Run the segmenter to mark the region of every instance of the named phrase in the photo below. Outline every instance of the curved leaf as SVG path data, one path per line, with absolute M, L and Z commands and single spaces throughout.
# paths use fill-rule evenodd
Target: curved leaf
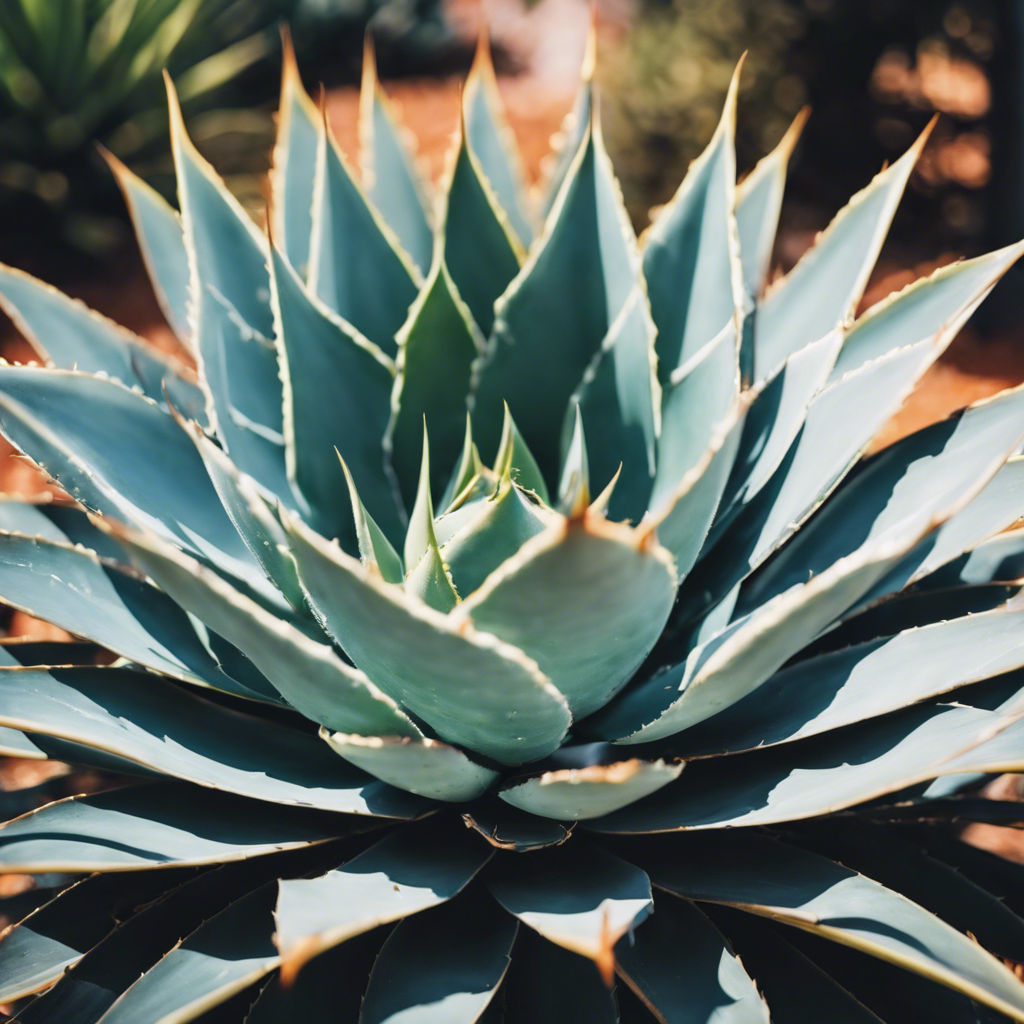
M 529 813 L 558 820 L 571 821 L 600 817 L 652 794 L 677 778 L 683 768 L 683 764 L 669 765 L 662 760 L 647 762 L 635 759 L 611 764 L 552 771 L 520 781 L 514 779 L 498 793 L 502 800 Z
M 670 554 L 655 544 L 645 543 L 634 531 L 585 512 L 579 519 L 562 521 L 527 542 L 518 553 L 493 572 L 479 589 L 464 600 L 451 616 L 454 628 L 468 626 L 494 635 L 533 658 L 569 703 L 574 715 L 582 718 L 605 704 L 625 684 L 653 648 L 670 613 L 676 592 L 675 570 Z
M 506 975 L 518 924 L 488 900 L 466 895 L 401 921 L 384 944 L 371 973 L 360 1016 L 360 1024 L 474 1024 L 489 1004 Z
M 147 769 L 207 787 L 275 803 L 315 807 L 326 810 L 411 818 L 423 807 L 422 801 L 383 785 L 344 764 L 317 738 L 276 723 L 224 709 L 151 675 L 121 669 L 76 667 L 51 669 L 11 668 L 0 670 L 0 724 L 63 739 L 118 756 Z
M 276 908 L 276 943 L 284 960 L 283 977 L 295 977 L 304 963 L 328 949 L 370 929 L 438 905 L 457 895 L 489 861 L 494 851 L 469 831 L 447 831 L 427 822 L 396 831 L 340 867 L 318 878 L 281 881 Z
M 402 711 L 361 673 L 343 662 L 315 630 L 304 631 L 298 624 L 272 614 L 182 553 L 152 537 L 121 532 L 118 536 L 133 558 L 177 603 L 235 644 L 261 669 L 280 682 L 282 694 L 298 711 L 329 728 L 369 735 L 419 735 L 419 731 Z
M 424 605 L 409 601 L 398 588 L 382 583 L 357 562 L 292 519 L 285 519 L 303 587 L 323 624 L 351 658 L 384 691 L 430 724 L 442 740 L 472 749 L 505 763 L 519 763 L 544 756 L 558 746 L 572 719 L 564 699 L 531 659 L 515 648 L 466 624 L 459 625 Z

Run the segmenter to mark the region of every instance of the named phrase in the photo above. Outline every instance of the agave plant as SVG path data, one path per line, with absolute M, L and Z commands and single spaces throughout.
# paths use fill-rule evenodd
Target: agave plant
M 275 172 L 272 240 L 257 231 L 190 144 L 170 93 L 181 218 L 134 177 L 120 174 L 156 287 L 198 375 L 38 281 L 3 270 L 2 298 L 48 366 L 0 366 L 0 428 L 69 498 L 0 504 L 0 595 L 119 657 L 100 667 L 80 647 L 7 643 L 0 687 L 3 750 L 137 777 L 132 784 L 49 803 L 0 827 L 0 870 L 33 874 L 51 899 L 9 929 L 0 945 L 0 995 L 21 1022 L 327 1021 L 710 1022 L 1024 1021 L 1023 869 L 960 842 L 957 821 L 1021 826 L 1020 806 L 979 796 L 987 774 L 1024 769 L 1024 530 L 1008 531 L 1024 510 L 1024 390 L 1009 390 L 865 458 L 870 441 L 1024 246 L 945 267 L 854 319 L 854 311 L 924 138 L 855 197 L 789 275 L 763 289 L 795 129 L 736 187 L 733 145 L 736 78 L 714 139 L 639 244 L 624 215 L 587 77 L 545 200 L 528 202 L 483 49 L 464 93 L 464 119 L 439 202 L 428 199 L 370 64 L 364 85 L 362 175 L 348 165 L 287 62 Z

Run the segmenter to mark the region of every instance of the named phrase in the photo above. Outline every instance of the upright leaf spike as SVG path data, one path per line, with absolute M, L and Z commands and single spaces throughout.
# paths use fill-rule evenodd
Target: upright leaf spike
M 493 191 L 517 238 L 527 248 L 535 235 L 534 215 L 526 193 L 526 177 L 516 139 L 506 120 L 496 78 L 486 22 L 482 21 L 474 61 L 469 73 L 462 98 L 463 130 L 471 151 L 478 161 L 484 177 Z
M 608 506 L 623 469 L 621 463 L 612 478 L 602 491 L 593 501 L 589 507 L 588 512 L 597 515 L 606 515 Z
M 764 289 L 767 280 L 785 187 L 789 161 L 810 115 L 810 107 L 806 106 L 800 110 L 774 150 L 760 160 L 749 174 L 736 187 L 736 215 L 745 288 L 750 299 L 757 300 Z
M 546 504 L 549 500 L 546 486 L 538 466 L 516 426 L 507 403 L 504 404 L 504 419 L 500 444 L 492 466 L 499 477 L 508 474 L 514 477 L 517 483 L 523 488 L 534 491 Z
M 769 289 L 759 307 L 755 359 L 755 379 L 764 379 L 791 354 L 852 319 L 874 266 L 907 183 L 936 122 L 936 114 L 910 149 L 851 199 L 789 273 Z
M 376 567 L 385 582 L 399 584 L 404 581 L 404 571 L 401 559 L 393 547 L 362 503 L 359 497 L 355 482 L 348 467 L 340 452 L 335 448 L 346 482 L 350 497 L 360 558 L 364 565 Z
M 572 519 L 580 518 L 591 503 L 588 458 L 581 411 L 578 404 L 575 410 L 574 428 L 563 465 L 559 488 L 559 510 Z
M 659 379 L 664 385 L 675 371 L 714 338 L 733 319 L 739 338 L 745 302 L 735 211 L 735 129 L 737 98 L 745 54 L 734 71 L 719 124 L 706 150 L 691 166 L 675 195 L 641 239 L 644 250 L 643 266 L 654 321 L 658 330 L 656 342 Z
M 290 263 L 304 279 L 307 275 L 312 227 L 312 200 L 316 171 L 320 114 L 303 86 L 290 33 L 287 26 L 282 26 L 282 81 L 277 138 L 274 149 L 270 177 L 272 192 L 272 222 L 276 236 Z
M 359 116 L 360 162 L 363 188 L 387 223 L 393 227 L 404 248 L 422 274 L 426 275 L 430 269 L 434 242 L 430 205 L 404 139 L 404 133 L 379 83 L 372 35 L 369 29 L 364 38 L 364 49 Z
M 484 468 L 477 448 L 472 439 L 472 428 L 471 417 L 467 411 L 466 420 L 466 430 L 462 452 L 459 463 L 455 468 L 443 495 L 440 504 L 442 512 L 446 511 L 455 499 Z

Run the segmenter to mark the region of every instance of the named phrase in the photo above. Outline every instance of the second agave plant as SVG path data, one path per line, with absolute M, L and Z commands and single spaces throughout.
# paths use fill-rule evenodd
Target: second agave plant
M 1019 806 L 983 795 L 989 774 L 1024 769 L 1024 529 L 1024 392 L 1012 389 L 866 457 L 868 445 L 1024 246 L 948 266 L 854 318 L 864 287 L 925 137 L 856 196 L 788 276 L 765 288 L 787 166 L 800 124 L 737 187 L 733 143 L 738 71 L 719 128 L 669 204 L 638 241 L 628 221 L 602 139 L 589 68 L 544 198 L 528 197 L 482 49 L 440 196 L 421 183 L 369 62 L 364 82 L 361 173 L 343 157 L 289 62 L 285 71 L 270 238 L 255 227 L 190 144 L 170 94 L 181 215 L 118 167 L 156 290 L 196 372 L 31 277 L 0 268 L 0 298 L 47 365 L 0 367 L 0 430 L 64 490 L 53 502 L 0 501 L 0 598 L 81 638 L 65 645 L 5 642 L 0 649 L 0 750 L 94 767 L 118 786 L 49 803 L 0 825 L 0 871 L 35 875 L 36 890 L 0 909 L 13 923 L 0 942 L 0 999 L 22 1024 L 559 1022 L 713 1024 L 1024 1021 L 1024 869 L 961 842 L 957 822 L 1020 826 Z M 52 790 L 2 802 L 9 817 Z

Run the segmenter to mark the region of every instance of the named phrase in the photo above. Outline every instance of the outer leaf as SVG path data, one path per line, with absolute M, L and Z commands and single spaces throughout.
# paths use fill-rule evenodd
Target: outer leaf
M 89 796 L 67 798 L 0 825 L 0 864 L 5 872 L 117 872 L 226 863 L 320 842 L 352 832 L 352 821 L 300 808 L 275 808 L 273 815 L 262 815 L 258 804 L 233 795 L 179 783 L 142 784 Z
M 735 130 L 736 104 L 743 59 L 734 72 L 718 128 L 703 154 L 692 163 L 674 198 L 667 204 L 644 237 L 643 268 L 651 303 L 651 310 L 658 333 L 656 343 L 659 379 L 664 383 L 721 332 L 731 320 L 737 325 L 744 302 L 739 243 L 735 213 Z
M 502 857 L 492 865 L 485 878 L 488 888 L 505 909 L 552 942 L 595 961 L 608 982 L 614 969 L 614 945 L 625 933 L 644 920 L 653 908 L 650 882 L 644 871 L 595 846 L 576 841 L 571 847 L 557 847 L 527 858 Z
M 394 339 L 416 297 L 420 275 L 401 249 L 397 240 L 357 183 L 334 139 L 324 126 L 320 133 L 313 204 L 313 229 L 310 244 L 309 286 L 311 291 L 391 358 L 398 354 Z
M 428 738 L 353 736 L 321 730 L 321 735 L 334 751 L 353 764 L 377 778 L 398 788 L 427 798 L 450 802 L 462 802 L 480 797 L 499 776 L 498 772 L 472 761 L 458 749 Z
M 289 493 L 284 471 L 281 386 L 270 305 L 266 246 L 252 222 L 188 139 L 173 88 L 169 86 L 172 140 L 190 275 L 190 310 L 201 381 L 207 396 L 207 418 L 234 462 L 272 492 L 283 497 Z
M 294 976 L 305 962 L 322 952 L 372 928 L 444 903 L 459 893 L 489 860 L 494 850 L 466 831 L 447 831 L 429 822 L 396 831 L 341 867 L 319 878 L 282 881 L 276 908 L 276 943 L 284 959 L 284 977 Z
M 780 466 L 757 496 L 747 504 L 728 530 L 729 544 L 717 544 L 701 562 L 690 579 L 682 601 L 703 616 L 708 606 L 718 601 L 796 531 L 852 467 L 885 421 L 897 408 L 941 350 L 930 341 L 908 346 L 865 366 L 820 392 L 808 408 L 803 427 Z
M 191 351 L 193 347 L 188 310 L 190 274 L 182 227 L 178 214 L 159 193 L 108 152 L 101 150 L 123 193 L 155 294 L 164 314 L 179 340 Z
M 372 516 L 393 540 L 400 536 L 401 524 L 383 464 L 382 444 L 390 410 L 389 399 L 394 373 L 393 364 L 372 344 L 313 301 L 290 266 L 274 248 L 271 258 L 273 272 L 271 281 L 284 386 L 285 448 L 289 478 L 311 506 L 313 522 L 328 536 L 340 536 L 349 550 L 356 551 L 352 517 L 337 459 L 339 453 L 347 463 Z
M 734 905 L 863 951 L 955 989 L 1018 1020 L 1024 1018 L 1024 986 L 994 957 L 917 905 L 865 877 L 824 858 L 755 835 L 728 836 L 728 853 L 719 836 L 680 845 L 671 856 L 649 864 L 655 885 L 689 898 Z
M 762 159 L 736 188 L 736 206 L 735 213 L 745 288 L 748 297 L 755 300 L 760 297 L 768 277 L 786 180 L 787 166 L 811 111 L 805 106 L 798 114 L 774 150 Z
M 305 606 L 294 563 L 288 555 L 285 535 L 275 514 L 268 505 L 257 482 L 239 470 L 216 444 L 209 439 L 197 424 L 183 424 L 184 428 L 193 439 L 224 507 L 237 531 L 269 580 L 278 588 L 296 610 L 302 610 Z
M 291 39 L 286 36 L 283 47 L 282 79 L 277 138 L 274 150 L 272 175 L 275 233 L 289 262 L 304 278 L 308 266 L 312 225 L 311 209 L 317 159 L 319 115 L 302 84 Z
M 525 173 L 515 137 L 506 121 L 496 79 L 488 37 L 485 26 L 481 32 L 474 61 L 464 88 L 465 131 L 468 144 L 496 198 L 523 247 L 528 247 L 534 236 L 533 213 L 527 195 Z
M 240 899 L 202 924 L 121 995 L 101 1019 L 106 1024 L 139 1024 L 144 1021 L 160 1024 L 182 1024 L 221 1004 L 270 972 L 279 962 L 272 939 L 273 927 L 274 886 L 270 884 Z
M 88 639 L 124 657 L 169 676 L 255 700 L 281 702 L 277 691 L 262 676 L 246 677 L 260 685 L 258 691 L 227 674 L 200 639 L 184 611 L 156 587 L 131 573 L 126 566 L 104 561 L 87 550 L 14 534 L 0 534 L 0 593 L 6 603 Z
M 567 404 L 633 288 L 639 274 L 639 258 L 614 175 L 597 127 L 592 125 L 574 161 L 573 168 L 544 232 L 523 268 L 496 305 L 490 358 L 482 371 L 474 407 L 474 428 L 485 451 L 497 442 L 503 400 L 507 402 L 548 483 L 553 486 L 558 474 L 560 431 Z
M 1015 581 L 1024 576 L 1024 529 L 1018 528 L 1000 534 L 982 542 L 956 560 L 947 564 L 921 581 L 921 586 L 930 589 L 939 589 L 963 584 L 976 586 L 995 581 Z
M 180 605 L 233 642 L 262 670 L 280 681 L 283 694 L 298 711 L 332 729 L 371 735 L 419 735 L 419 731 L 399 708 L 361 673 L 343 662 L 311 629 L 308 633 L 283 618 L 279 618 L 183 554 L 153 537 L 122 533 L 119 538 L 132 557 Z
M 51 500 L 49 495 L 42 495 L 37 499 L 34 495 L 31 501 L 11 500 L 0 500 L 0 529 L 12 533 L 18 533 L 70 546 L 77 544 L 97 553 L 102 557 L 116 561 L 123 560 L 123 552 L 115 542 L 91 523 L 87 513 L 75 506 L 63 504 L 59 500 Z
M 386 941 L 372 971 L 360 1017 L 360 1024 L 397 1024 L 400 1020 L 409 1024 L 474 1024 L 489 1004 L 505 976 L 517 930 L 516 922 L 493 904 L 467 895 L 402 921 Z
M 469 626 L 493 634 L 527 654 L 564 695 L 575 716 L 583 717 L 605 704 L 624 685 L 654 646 L 671 610 L 676 590 L 674 565 L 668 552 L 653 544 L 643 544 L 632 530 L 585 512 L 580 519 L 563 521 L 527 542 L 516 555 L 501 566 L 451 616 L 454 628 Z
M 433 494 L 442 494 L 449 470 L 462 448 L 466 419 L 466 396 L 485 345 L 442 260 L 439 248 L 437 260 L 398 337 L 398 372 L 391 401 L 392 411 L 385 446 L 407 508 L 411 507 L 416 492 L 424 422 L 430 434 L 435 454 L 430 484 Z
M 746 750 L 801 739 L 895 711 L 915 703 L 1024 666 L 1024 634 L 1020 633 L 1024 609 L 1006 607 L 935 623 L 806 659 L 775 674 L 756 691 L 701 726 L 686 732 L 687 753 Z
M 655 330 L 644 291 L 638 288 L 628 301 L 603 342 L 601 348 L 569 402 L 569 410 L 578 406 L 587 425 L 589 462 L 596 483 L 605 483 L 613 478 L 621 465 L 621 475 L 609 503 L 609 517 L 614 520 L 630 519 L 638 523 L 647 508 L 654 474 L 656 440 L 661 430 L 661 388 L 657 381 L 653 341 Z
M 119 384 L 68 371 L 0 367 L 0 428 L 14 445 L 27 453 L 88 509 L 150 529 L 178 546 L 268 592 L 263 576 L 226 515 L 196 449 L 171 418 L 154 405 Z
M 43 989 L 58 979 L 63 971 L 113 930 L 120 914 L 130 914 L 137 906 L 157 897 L 180 880 L 181 873 L 173 871 L 159 874 L 141 873 L 130 876 L 97 876 L 80 882 L 63 891 L 4 933 L 0 948 L 0 966 L 3 970 L 0 997 L 9 1003 Z
M 189 416 L 203 419 L 203 397 L 190 371 L 175 360 L 160 353 L 142 339 L 54 288 L 22 272 L 0 264 L 0 304 L 40 355 L 57 367 L 110 376 L 130 387 L 140 387 L 152 400 L 164 402 L 164 388 L 171 401 Z
M 664 898 L 659 899 L 655 914 L 632 936 L 617 947 L 619 973 L 658 1019 L 668 1024 L 769 1024 L 768 1007 L 722 935 L 692 903 Z
M 426 274 L 430 266 L 433 242 L 428 203 L 416 170 L 410 157 L 404 134 L 378 81 L 371 35 L 367 33 L 364 54 L 360 101 L 360 145 L 363 183 L 369 197 L 387 224 L 392 227 L 402 245 L 422 274 Z
M 678 782 L 645 801 L 592 823 L 597 830 L 639 832 L 768 824 L 820 816 L 896 792 L 943 775 L 1011 770 L 1021 762 L 1019 743 L 1022 732 L 1013 703 L 993 711 L 973 706 L 935 705 L 907 709 L 887 719 L 872 720 L 837 736 L 826 734 L 805 743 L 690 764 Z M 985 684 L 985 691 L 1014 699 L 1019 680 Z
M 443 741 L 459 744 L 509 764 L 541 758 L 558 746 L 571 720 L 565 701 L 534 663 L 519 650 L 469 626 L 457 627 L 449 618 L 405 598 L 400 590 L 378 581 L 356 561 L 294 521 L 286 518 L 301 581 L 319 618 L 348 654 L 383 690 L 430 724 Z M 516 727 L 509 729 L 510 718 L 515 719 Z
M 1006 271 L 1024 253 L 1024 243 L 1018 243 L 971 260 L 959 261 L 940 268 L 928 277 L 915 281 L 902 290 L 877 303 L 856 322 L 846 335 L 830 379 L 834 380 L 893 349 L 927 337 L 953 338 Z
M 7 669 L 0 673 L 0 720 L 3 725 L 68 740 L 115 755 L 147 769 L 201 785 L 273 803 L 294 804 L 336 811 L 411 817 L 423 806 L 414 798 L 385 786 L 346 766 L 316 738 L 267 720 L 250 717 L 216 706 L 155 677 L 125 669 L 83 668 Z
M 514 780 L 498 794 L 502 800 L 529 813 L 558 820 L 571 821 L 600 817 L 652 794 L 677 778 L 683 768 L 683 764 L 669 765 L 661 760 L 650 762 L 635 759 L 611 764 L 552 771 L 520 781 Z
M 444 261 L 483 335 L 490 335 L 494 319 L 494 303 L 519 271 L 524 255 L 524 251 L 494 193 L 467 135 L 472 130 L 464 122 L 461 126 L 462 134 L 452 169 L 446 204 L 443 233 Z M 467 89 L 464 102 L 471 112 L 476 104 Z
M 864 189 L 855 195 L 788 275 L 767 293 L 758 310 L 755 361 L 757 379 L 763 379 L 790 354 L 826 335 L 832 329 L 852 317 L 865 287 L 906 184 L 931 131 L 934 120 L 905 155 L 881 173 Z

